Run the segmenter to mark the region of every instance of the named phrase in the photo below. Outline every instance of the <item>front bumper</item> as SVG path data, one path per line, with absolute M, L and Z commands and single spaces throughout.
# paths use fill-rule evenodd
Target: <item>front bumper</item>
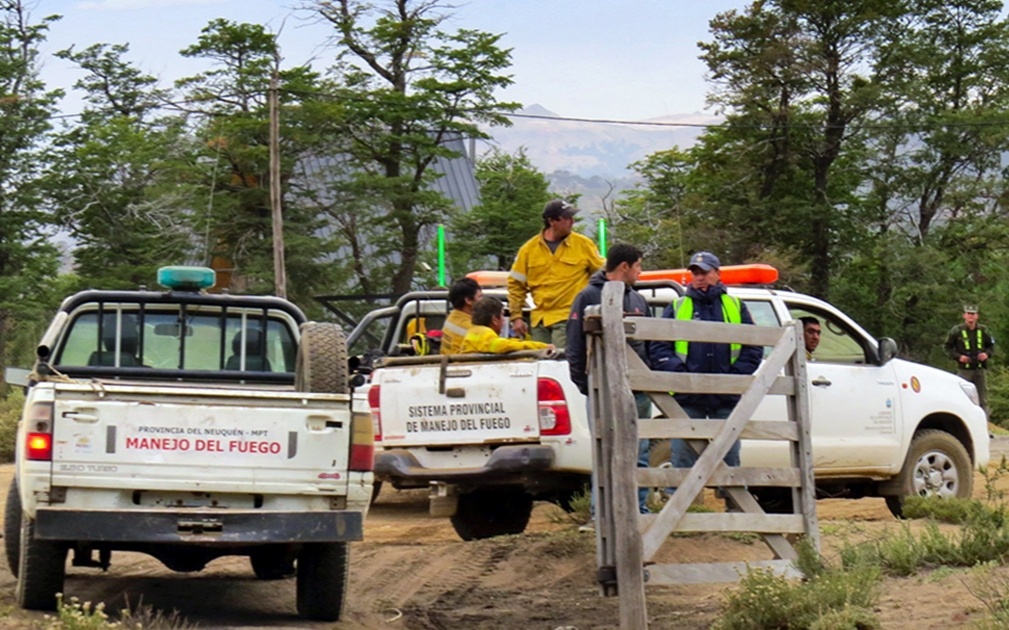
M 59 507 L 39 507 L 36 511 L 36 536 L 41 539 L 104 543 L 191 543 L 229 545 L 256 543 L 305 543 L 358 541 L 363 539 L 363 513 L 356 511 L 273 512 L 234 510 L 227 511 L 167 510 L 91 510 Z

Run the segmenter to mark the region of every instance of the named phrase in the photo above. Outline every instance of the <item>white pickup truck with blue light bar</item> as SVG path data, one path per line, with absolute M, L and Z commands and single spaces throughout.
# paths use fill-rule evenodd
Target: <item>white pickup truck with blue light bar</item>
M 450 516 L 458 534 L 465 540 L 519 532 L 525 529 L 534 499 L 555 499 L 562 505 L 587 483 L 591 469 L 591 452 L 585 400 L 570 380 L 566 361 L 525 356 L 454 355 L 448 356 L 410 356 L 422 344 L 410 343 L 418 330 L 438 330 L 447 315 L 447 292 L 407 293 L 395 305 L 371 312 L 347 338 L 352 354 L 362 355 L 355 397 L 367 397 L 376 425 L 376 479 L 403 488 L 432 486 L 432 512 Z M 986 416 L 972 384 L 948 372 L 897 358 L 894 340 L 874 338 L 836 307 L 808 295 L 756 285 L 776 281 L 777 271 L 765 264 L 723 268 L 723 278 L 747 307 L 757 326 L 782 326 L 806 317 L 816 317 L 823 329 L 820 344 L 807 364 L 814 471 L 818 497 L 884 497 L 893 514 L 900 516 L 906 495 L 971 496 L 974 469 L 989 462 L 989 437 Z M 658 313 L 681 293 L 686 270 L 643 271 L 638 287 Z M 742 440 L 742 466 L 787 467 L 788 450 L 782 442 Z M 783 396 L 767 396 L 753 415 L 755 420 L 787 420 L 787 409 Z M 782 510 L 791 499 L 776 488 L 752 489 L 766 511 Z M 504 296 L 504 272 L 471 273 L 484 286 L 484 295 Z M 668 458 L 668 442 L 653 445 L 653 467 Z
M 65 299 L 41 341 L 17 437 L 16 475 L 8 496 L 4 525 L 6 558 L 17 580 L 17 603 L 27 609 L 54 609 L 63 589 L 68 552 L 74 567 L 108 568 L 113 551 L 144 551 L 178 572 L 200 571 L 209 561 L 224 555 L 247 556 L 258 579 L 297 578 L 297 612 L 309 619 L 338 620 L 347 591 L 350 541 L 361 540 L 373 482 L 373 429 L 370 414 L 351 412 L 344 333 L 335 325 L 309 322 L 293 303 L 274 297 L 209 294 L 200 290 L 215 284 L 212 269 L 162 268 L 158 280 L 168 291 L 85 291 Z

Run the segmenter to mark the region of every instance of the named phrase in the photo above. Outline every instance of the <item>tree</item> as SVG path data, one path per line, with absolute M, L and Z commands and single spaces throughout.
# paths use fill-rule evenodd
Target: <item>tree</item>
M 430 187 L 435 175 L 431 167 L 435 160 L 460 157 L 444 143 L 451 138 L 488 138 L 480 126 L 509 124 L 502 112 L 518 109 L 518 104 L 497 101 L 493 92 L 513 82 L 502 73 L 510 64 L 510 52 L 498 47 L 499 36 L 465 28 L 449 34 L 439 28 L 447 16 L 440 12 L 445 7 L 436 0 L 388 0 L 384 6 L 353 0 L 311 0 L 306 8 L 335 28 L 333 40 L 337 48 L 335 75 L 339 107 L 336 111 L 337 134 L 349 140 L 347 178 L 340 187 L 364 203 L 354 208 L 371 216 L 357 218 L 390 236 L 388 242 L 352 243 L 350 248 L 362 285 L 376 281 L 373 260 L 392 269 L 390 290 L 397 293 L 409 290 L 428 228 L 447 221 L 453 211 L 448 200 Z
M 169 264 L 179 264 L 194 257 L 188 243 L 194 240 L 192 220 L 188 212 L 193 202 L 180 171 L 188 163 L 193 147 L 187 136 L 182 117 L 165 116 L 160 110 L 168 96 L 153 77 L 143 74 L 124 59 L 129 46 L 97 44 L 80 51 L 69 49 L 58 52 L 57 56 L 77 64 L 87 74 L 74 85 L 83 91 L 86 104 L 78 120 L 69 123 L 55 139 L 46 185 L 56 218 L 77 242 L 74 251 L 77 273 L 91 285 L 106 288 L 131 288 L 154 281 L 157 268 Z
M 298 163 L 318 155 L 319 129 L 325 125 L 312 101 L 321 97 L 320 77 L 308 67 L 280 68 L 281 55 L 275 36 L 260 26 L 215 19 L 203 29 L 197 43 L 181 51 L 182 56 L 206 59 L 212 64 L 211 70 L 177 81 L 195 118 L 195 132 L 202 141 L 198 160 L 203 164 L 201 188 L 212 210 L 206 214 L 200 233 L 208 234 L 207 251 L 233 265 L 239 280 L 234 289 L 253 292 L 270 292 L 273 288 L 273 246 L 268 171 L 269 141 L 267 96 L 272 75 L 277 72 L 281 111 L 281 190 L 288 190 L 295 172 L 305 172 Z M 328 253 L 317 208 L 300 205 L 298 195 L 283 198 L 283 217 L 289 298 L 308 308 L 312 294 L 328 285 L 324 255 Z M 301 187 L 312 187 L 312 183 L 302 181 Z
M 770 232 L 783 246 L 794 249 L 810 262 L 812 292 L 827 298 L 832 278 L 842 257 L 846 239 L 862 219 L 855 194 L 862 179 L 857 171 L 862 139 L 852 128 L 866 119 L 877 102 L 882 77 L 871 73 L 882 52 L 881 37 L 887 24 L 903 15 L 904 5 L 886 0 L 770 0 L 753 3 L 743 15 L 732 11 L 718 15 L 712 22 L 713 42 L 700 44 L 715 86 L 709 99 L 728 113 L 727 130 L 704 138 L 709 150 L 725 159 L 734 156 L 743 166 L 729 169 L 721 181 L 731 186 L 712 191 L 735 207 L 737 217 L 749 209 L 758 215 L 758 223 L 782 223 L 786 229 Z
M 630 166 L 642 178 L 640 183 L 618 200 L 607 214 L 613 234 L 619 240 L 631 243 L 640 248 L 647 266 L 653 268 L 675 268 L 684 266 L 684 262 L 694 248 L 718 249 L 713 246 L 699 246 L 700 239 L 693 236 L 693 223 L 689 218 L 691 212 L 686 201 L 690 179 L 696 165 L 691 153 L 673 149 L 656 152 Z
M 457 216 L 452 223 L 450 248 L 455 271 L 460 272 L 481 268 L 505 270 L 509 269 L 521 245 L 543 228 L 542 209 L 551 198 L 546 176 L 532 165 L 521 147 L 513 156 L 495 149 L 477 161 L 476 178 L 480 186 L 481 202 L 468 213 Z
M 56 276 L 58 253 L 49 241 L 52 221 L 43 202 L 37 176 L 43 159 L 42 145 L 50 128 L 54 105 L 61 93 L 55 90 L 48 91 L 38 75 L 38 50 L 50 25 L 57 17 L 47 17 L 33 24 L 25 6 L 19 0 L 10 0 L 0 5 L 0 147 L 0 239 L 0 364 L 8 361 L 8 353 L 18 334 L 27 330 L 14 327 L 16 322 L 27 322 L 32 316 L 43 317 L 37 310 L 49 306 L 38 299 L 47 282 Z

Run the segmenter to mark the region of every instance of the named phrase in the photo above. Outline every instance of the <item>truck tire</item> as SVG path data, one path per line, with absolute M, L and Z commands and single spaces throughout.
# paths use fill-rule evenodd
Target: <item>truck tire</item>
M 25 609 L 51 611 L 57 608 L 57 594 L 63 591 L 65 575 L 67 549 L 62 542 L 36 539 L 35 534 L 35 521 L 24 515 L 20 535 L 20 547 L 18 579 L 16 585 L 16 597 L 18 605 Z
M 349 544 L 344 542 L 336 543 L 312 543 L 304 545 L 298 556 L 297 565 L 296 590 L 297 612 L 306 619 L 332 622 L 339 621 L 342 614 L 348 586 L 349 560 Z
M 973 467 L 969 456 L 965 448 L 955 437 L 941 430 L 928 429 L 920 431 L 913 437 L 903 466 L 898 476 L 900 491 L 899 495 L 885 497 L 887 506 L 896 517 L 903 518 L 903 510 L 904 498 L 908 496 L 932 496 L 970 498 L 973 488 Z
M 276 580 L 289 578 L 295 575 L 294 563 L 295 559 L 294 554 L 287 545 L 267 545 L 254 550 L 250 554 L 250 563 L 257 578 L 261 580 Z
M 338 324 L 318 322 L 306 322 L 300 326 L 301 341 L 298 348 L 296 360 L 296 391 L 345 394 L 349 393 L 349 372 L 345 337 L 342 329 Z
M 16 478 L 11 481 L 5 505 L 4 524 L 4 548 L 9 569 L 14 577 L 18 577 L 20 550 L 20 540 L 22 513 L 22 507 Z
M 503 535 L 523 533 L 529 521 L 533 505 L 533 497 L 521 489 L 490 489 L 476 491 L 459 496 L 457 509 L 451 520 L 452 526 L 463 541 L 483 539 Z

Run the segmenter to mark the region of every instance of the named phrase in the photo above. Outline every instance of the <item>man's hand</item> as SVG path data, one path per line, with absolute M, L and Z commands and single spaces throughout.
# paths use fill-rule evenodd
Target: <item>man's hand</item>
M 986 361 L 989 357 L 988 353 L 982 352 L 978 355 L 978 361 L 982 362 Z
M 525 321 L 521 318 L 515 318 L 511 323 L 513 332 L 521 338 L 525 338 L 529 331 L 528 326 Z
M 970 362 L 970 358 L 966 355 L 960 355 L 959 362 L 963 364 L 969 363 Z

